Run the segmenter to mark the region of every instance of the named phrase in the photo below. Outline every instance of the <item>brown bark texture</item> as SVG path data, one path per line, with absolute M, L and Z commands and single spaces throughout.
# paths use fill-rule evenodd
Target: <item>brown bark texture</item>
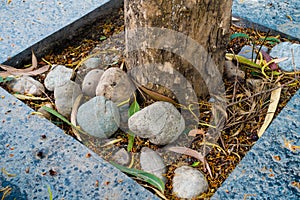
M 125 25 L 127 33 L 131 30 L 131 34 L 125 34 L 128 54 L 126 59 L 129 70 L 140 65 L 140 72 L 134 71 L 133 78 L 143 85 L 157 80 L 158 84 L 167 84 L 166 87 L 177 83 L 184 89 L 187 85 L 181 82 L 179 78 L 174 75 L 172 70 L 167 69 L 171 67 L 185 77 L 192 85 L 197 97 L 203 97 L 207 96 L 209 92 L 205 84 L 214 84 L 212 83 L 206 83 L 202 80 L 207 73 L 199 74 L 199 70 L 195 70 L 195 66 L 177 53 L 171 52 L 167 49 L 156 49 L 144 43 L 146 39 L 152 36 L 156 39 L 147 43 L 156 42 L 155 46 L 159 46 L 160 39 L 162 43 L 170 42 L 176 46 L 171 48 L 180 48 L 181 53 L 188 52 L 195 56 L 202 56 L 201 61 L 201 68 L 210 68 L 209 64 L 211 57 L 221 74 L 223 73 L 224 55 L 230 26 L 232 1 L 228 0 L 154 0 L 125 0 Z M 204 48 L 197 52 L 191 52 L 196 49 L 188 49 L 191 45 L 187 44 L 187 39 L 182 39 L 177 35 L 169 35 L 165 38 L 159 38 L 158 31 L 148 30 L 141 30 L 140 28 L 153 27 L 172 30 L 177 33 L 181 33 L 193 40 Z M 143 64 L 158 63 L 164 65 L 160 67 L 153 66 L 158 69 L 149 68 L 142 68 Z M 135 42 L 139 42 L 141 46 L 134 47 L 134 51 L 127 46 L 132 44 L 139 45 Z M 161 73 L 160 68 L 164 69 L 165 73 Z M 170 79 L 169 81 L 174 83 L 167 83 L 166 78 Z M 133 33 L 135 37 L 131 37 Z
M 224 91 L 224 86 L 222 80 L 223 68 L 225 56 L 226 45 L 228 41 L 231 18 L 231 12 L 232 0 L 124 0 L 125 12 L 125 30 L 126 52 L 126 65 L 132 78 L 139 84 L 153 89 L 155 85 L 163 86 L 171 90 L 180 104 L 188 105 L 193 103 L 198 102 L 199 98 L 210 96 L 218 100 Z M 216 107 L 215 113 L 218 118 L 213 124 L 217 125 L 224 122 L 223 117 L 218 117 L 224 113 L 224 107 L 222 104 L 220 109 Z

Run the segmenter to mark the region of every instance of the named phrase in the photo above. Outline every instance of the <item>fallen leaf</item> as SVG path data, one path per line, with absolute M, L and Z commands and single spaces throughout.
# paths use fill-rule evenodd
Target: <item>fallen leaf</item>
M 83 96 L 83 94 L 80 94 L 75 100 L 72 107 L 71 115 L 70 120 L 72 124 L 73 124 L 76 128 L 77 124 L 76 118 L 78 109 L 81 104 Z M 77 129 L 72 126 L 71 127 L 73 132 L 76 137 L 79 141 L 83 141 L 82 140 L 79 133 Z
M 32 67 L 24 69 L 17 69 L 9 66 L 1 65 L 0 63 L 0 66 L 1 68 L 6 70 L 6 72 L 0 72 L 0 76 L 5 78 L 6 77 L 11 75 L 20 76 L 22 75 L 27 76 L 35 76 L 43 73 L 49 70 L 50 66 L 48 65 L 46 65 L 42 67 L 32 71 Z
M 182 155 L 187 155 L 195 158 L 203 162 L 204 162 L 204 156 L 199 152 L 189 148 L 185 147 L 181 147 L 175 146 L 176 147 L 171 147 L 167 148 L 167 150 L 177 153 L 184 154 Z
M 261 51 L 261 52 L 267 63 L 268 63 L 273 60 L 271 56 L 262 50 Z M 272 62 L 269 64 L 269 68 L 272 70 L 278 70 L 278 67 L 276 63 Z
M 272 91 L 270 99 L 270 104 L 268 108 L 267 114 L 265 118 L 264 122 L 257 135 L 259 136 L 257 137 L 261 137 L 271 122 L 273 118 L 277 108 L 280 98 L 281 91 L 282 89 L 280 83 L 278 83 L 278 89 Z
M 36 69 L 38 65 L 38 62 L 36 57 L 33 51 L 32 49 L 32 67 L 31 65 L 32 69 Z
M 195 137 L 198 135 L 205 135 L 206 131 L 205 133 L 204 129 L 191 129 L 193 130 L 189 131 L 188 136 Z
M 40 97 L 31 96 L 19 94 L 14 94 L 15 97 L 21 100 L 27 100 L 40 101 L 44 101 L 48 100 L 48 98 L 44 98 Z

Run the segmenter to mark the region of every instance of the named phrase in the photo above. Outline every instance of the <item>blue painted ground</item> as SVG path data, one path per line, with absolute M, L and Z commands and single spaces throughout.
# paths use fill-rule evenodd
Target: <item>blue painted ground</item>
M 8 186 L 14 188 L 10 199 L 49 199 L 49 192 L 47 188 L 49 186 L 55 199 L 153 199 L 157 198 L 83 146 L 72 138 L 68 136 L 49 122 L 36 116 L 29 115 L 33 111 L 2 89 L 0 90 L 0 166 L 9 173 L 17 175 L 12 177 L 4 173 L 0 173 L 0 188 Z M 285 147 L 284 141 L 294 140 L 291 144 L 300 145 L 299 131 L 300 111 L 300 96 L 299 92 L 274 121 L 267 131 L 248 154 L 216 193 L 213 199 L 299 199 L 299 185 L 300 179 L 299 150 L 294 151 Z M 30 51 L 32 44 L 35 49 L 41 48 L 46 44 L 40 41 L 60 41 L 63 37 L 70 36 L 82 25 L 90 22 L 101 13 L 109 13 L 111 8 L 122 0 L 54 1 L 31 0 L 25 1 L 13 1 L 9 4 L 3 0 L 0 4 L 0 63 L 6 62 L 8 58 L 12 58 L 11 63 L 17 64 L 26 56 L 30 55 Z M 282 32 L 293 37 L 300 39 L 300 4 L 298 0 L 285 1 L 285 0 L 270 1 L 256 0 L 234 0 L 233 9 L 233 15 L 242 17 L 250 21 Z M 83 21 L 78 20 L 84 15 L 88 16 Z M 92 157 L 86 158 L 86 153 L 91 153 Z M 41 135 L 46 135 L 47 139 L 42 139 Z M 57 173 L 53 177 L 53 170 Z M 63 28 L 69 25 L 68 30 Z M 96 181 L 100 181 L 97 187 Z M 99 7 L 104 9 L 100 12 Z M 94 10 L 99 12 L 90 12 Z

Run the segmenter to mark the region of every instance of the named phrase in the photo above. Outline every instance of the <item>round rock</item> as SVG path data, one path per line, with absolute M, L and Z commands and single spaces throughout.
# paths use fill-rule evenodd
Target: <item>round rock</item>
M 58 87 L 63 85 L 70 80 L 73 70 L 66 67 L 62 65 L 57 65 L 48 73 L 44 81 L 44 84 L 47 90 L 48 89 L 50 91 L 54 91 L 55 87 Z
M 72 81 L 68 80 L 64 85 L 56 87 L 54 91 L 55 104 L 57 109 L 59 113 L 66 117 L 69 117 L 71 113 L 73 104 L 77 97 L 81 94 L 81 90 L 79 85 L 76 83 Z
M 190 199 L 195 197 L 206 191 L 208 188 L 208 183 L 204 175 L 198 170 L 188 166 L 184 166 L 177 168 L 174 172 L 174 176 L 172 184 L 173 188 L 173 192 L 177 197 L 182 198 Z
M 36 96 L 42 95 L 45 90 L 44 86 L 38 81 L 28 76 L 21 76 L 23 77 L 16 78 L 13 80 L 9 82 L 8 87 L 14 92 L 16 92 L 22 94 L 30 94 Z
M 185 128 L 185 123 L 184 119 L 178 110 L 171 103 L 165 102 L 159 101 L 161 102 L 156 102 L 150 105 L 131 116 L 128 121 L 128 126 L 131 131 L 136 135 L 143 138 L 149 138 L 152 143 L 159 145 L 165 145 L 175 141 L 178 138 Z
M 129 164 L 131 160 L 129 152 L 128 152 L 123 148 L 122 148 L 119 150 L 113 155 L 112 160 L 119 164 L 124 166 L 129 165 Z
M 100 80 L 96 89 L 96 96 L 105 96 L 106 98 L 111 100 L 117 104 L 118 104 L 130 98 L 133 93 L 135 90 L 135 88 L 133 84 L 126 73 L 119 68 L 113 67 L 114 68 L 110 68 L 104 72 Z
M 300 69 L 300 56 L 299 58 L 300 52 L 300 44 L 295 44 L 288 42 L 282 42 L 272 48 L 272 49 L 269 55 L 275 58 L 283 58 L 287 57 L 288 59 L 279 63 L 278 64 L 281 70 L 291 72 L 295 71 L 293 70 L 299 71 Z M 294 63 L 293 65 L 293 61 L 294 59 Z
M 92 97 L 96 96 L 96 89 L 102 75 L 103 75 L 104 71 L 104 70 L 99 69 L 95 69 L 88 72 L 83 81 L 82 86 L 82 90 L 83 94 L 87 96 Z
M 147 147 L 143 147 L 141 151 L 140 157 L 140 161 L 141 169 L 146 172 L 153 174 L 161 179 L 165 182 L 166 180 L 164 176 L 162 175 L 166 173 L 166 167 L 163 161 L 163 160 L 158 153 Z
M 101 138 L 108 138 L 116 132 L 119 126 L 120 122 L 120 117 L 118 109 L 116 105 L 111 101 L 102 96 L 96 96 L 85 103 L 79 107 L 77 115 L 77 121 L 80 127 L 89 134 L 96 137 Z

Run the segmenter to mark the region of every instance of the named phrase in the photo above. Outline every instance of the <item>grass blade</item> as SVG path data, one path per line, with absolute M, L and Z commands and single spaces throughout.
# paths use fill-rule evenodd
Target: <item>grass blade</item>
M 123 166 L 113 162 L 111 162 L 111 164 L 123 172 L 129 174 L 138 178 L 150 184 L 159 190 L 163 193 L 164 193 L 165 189 L 165 185 L 163 181 L 161 179 L 154 175 L 150 173 L 140 170 L 129 168 Z
M 271 123 L 276 111 L 277 107 L 279 103 L 281 92 L 282 88 L 281 87 L 276 88 L 278 89 L 272 91 L 270 99 L 270 105 L 269 105 L 267 114 L 265 118 L 265 120 L 263 124 L 258 133 L 258 137 L 261 137 L 269 125 Z M 278 85 L 280 86 L 280 84 Z
M 235 33 L 230 36 L 230 41 L 236 38 L 244 38 L 249 39 L 250 38 L 248 34 L 242 33 Z

